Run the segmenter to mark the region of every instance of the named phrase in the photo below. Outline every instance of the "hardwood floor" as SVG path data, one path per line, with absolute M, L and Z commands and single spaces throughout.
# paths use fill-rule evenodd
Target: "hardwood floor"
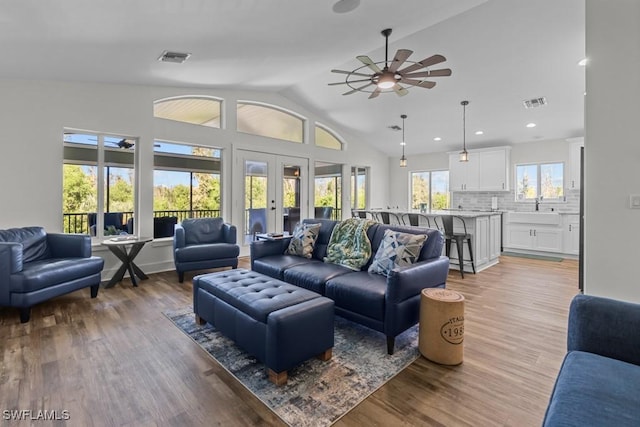
M 0 416 L 7 425 L 29 425 L 33 422 L 5 421 L 5 410 L 68 411 L 70 421 L 57 421 L 53 425 L 118 426 L 285 425 L 277 417 L 165 317 L 161 312 L 190 306 L 192 302 L 190 275 L 180 284 L 174 271 L 152 275 L 133 289 L 128 279 L 110 289 L 101 289 L 97 299 L 90 299 L 88 288 L 34 307 L 29 324 L 20 324 L 17 309 L 0 308 Z M 415 425 L 448 426 L 539 426 L 566 348 L 566 327 L 569 301 L 577 292 L 577 261 L 554 262 L 501 256 L 500 264 L 476 275 L 467 274 L 463 281 L 455 270 L 449 274 L 448 288 L 461 292 L 466 297 L 464 364 L 453 367 L 437 365 L 421 357 L 337 422 L 336 426 Z M 246 258 L 239 266 L 248 267 Z

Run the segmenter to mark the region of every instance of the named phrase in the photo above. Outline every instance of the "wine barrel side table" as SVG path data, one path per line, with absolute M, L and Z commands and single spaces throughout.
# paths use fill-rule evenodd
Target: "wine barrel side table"
M 464 296 L 456 291 L 438 288 L 428 288 L 421 291 L 421 296 L 419 330 L 419 348 L 421 355 L 434 362 L 445 365 L 457 365 L 463 362 L 464 316 Z

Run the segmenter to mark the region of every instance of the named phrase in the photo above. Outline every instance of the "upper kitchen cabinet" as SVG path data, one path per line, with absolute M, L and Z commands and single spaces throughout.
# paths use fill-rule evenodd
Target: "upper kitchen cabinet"
M 581 160 L 581 150 L 584 144 L 583 138 L 573 138 L 570 143 L 570 156 L 569 175 L 569 179 L 567 185 L 567 189 L 580 189 Z
M 449 173 L 450 187 L 451 191 L 505 191 L 509 190 L 509 177 L 510 147 L 498 147 L 486 149 L 469 150 L 469 162 L 459 162 L 459 153 L 450 153 L 449 162 Z

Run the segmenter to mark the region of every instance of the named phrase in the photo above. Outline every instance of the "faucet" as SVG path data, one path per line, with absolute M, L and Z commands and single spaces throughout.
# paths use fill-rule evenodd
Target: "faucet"
M 535 211 L 539 211 L 539 205 L 543 198 L 543 196 L 541 196 L 535 199 Z

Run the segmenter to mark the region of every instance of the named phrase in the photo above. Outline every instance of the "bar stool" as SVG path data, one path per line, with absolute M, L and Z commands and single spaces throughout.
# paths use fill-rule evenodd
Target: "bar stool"
M 431 222 L 428 216 L 417 213 L 405 213 L 402 215 L 402 219 L 405 225 L 408 225 L 416 227 L 422 226 L 423 227 L 426 225 L 427 228 L 432 228 Z
M 461 277 L 464 278 L 464 261 L 463 254 L 465 241 L 468 245 L 469 255 L 470 259 L 468 260 L 471 264 L 473 273 L 476 274 L 472 245 L 472 236 L 467 232 L 465 220 L 461 217 L 452 215 L 443 215 L 435 218 L 437 227 L 443 232 L 445 239 L 446 256 L 450 257 L 451 245 L 452 241 L 456 243 Z M 461 224 L 464 231 L 463 233 L 454 233 L 454 219 Z M 437 223 L 439 219 L 440 224 Z

